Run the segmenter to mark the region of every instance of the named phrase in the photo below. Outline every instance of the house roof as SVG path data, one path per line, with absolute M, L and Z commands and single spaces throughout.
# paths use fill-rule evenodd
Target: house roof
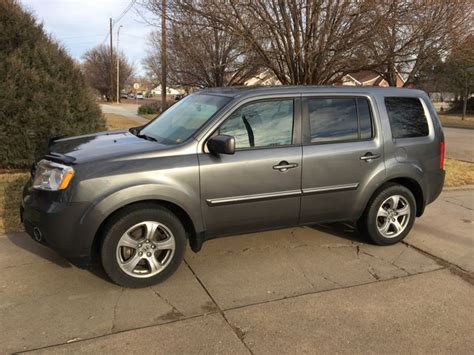
M 373 80 L 379 77 L 380 75 L 375 72 L 368 70 L 364 70 L 357 72 L 349 74 L 349 75 L 357 81 L 361 83 Z

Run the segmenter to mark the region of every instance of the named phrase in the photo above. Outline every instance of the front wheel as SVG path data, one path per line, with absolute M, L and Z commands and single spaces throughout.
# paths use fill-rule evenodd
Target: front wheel
M 369 237 L 375 244 L 384 245 L 394 244 L 405 238 L 413 226 L 416 215 L 416 202 L 414 197 L 410 190 L 403 186 L 396 184 L 389 184 L 370 201 L 366 211 L 359 222 L 359 225 L 363 233 Z
M 186 244 L 186 233 L 178 218 L 171 212 L 163 207 L 151 206 L 136 206 L 120 212 L 109 220 L 105 228 L 101 251 L 101 260 L 105 271 L 112 281 L 122 286 L 134 288 L 146 287 L 163 281 L 174 273 L 183 260 Z

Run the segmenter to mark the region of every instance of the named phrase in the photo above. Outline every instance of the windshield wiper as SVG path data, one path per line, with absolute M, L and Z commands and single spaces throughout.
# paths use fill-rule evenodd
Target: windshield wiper
M 157 142 L 159 141 L 155 138 L 151 136 L 144 134 L 137 134 L 135 135 L 139 138 L 145 139 L 151 141 Z

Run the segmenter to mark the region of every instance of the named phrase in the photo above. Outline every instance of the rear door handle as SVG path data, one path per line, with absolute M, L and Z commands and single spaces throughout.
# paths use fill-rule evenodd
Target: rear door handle
M 299 165 L 296 163 L 289 163 L 286 161 L 282 161 L 278 164 L 273 166 L 274 171 L 275 170 L 279 170 L 282 172 L 284 172 L 290 169 L 297 167 Z
M 361 160 L 368 161 L 380 158 L 380 154 L 374 154 L 370 152 L 367 152 L 366 154 L 360 157 Z

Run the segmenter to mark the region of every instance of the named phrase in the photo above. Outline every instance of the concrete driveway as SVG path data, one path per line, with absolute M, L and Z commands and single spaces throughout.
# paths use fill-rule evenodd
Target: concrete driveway
M 98 268 L 91 271 L 77 269 L 48 249 L 32 241 L 23 233 L 0 236 L 0 317 L 1 321 L 0 348 L 4 353 L 27 351 L 51 353 L 123 353 L 136 352 L 171 353 L 224 353 L 247 354 L 339 352 L 344 353 L 373 352 L 470 353 L 474 347 L 473 226 L 473 190 L 444 192 L 417 222 L 406 242 L 385 248 L 367 244 L 350 224 L 342 224 L 288 229 L 219 239 L 207 242 L 200 253 L 186 252 L 186 261 L 172 278 L 160 285 L 140 290 L 124 289 L 110 283 Z
M 446 126 L 443 130 L 445 134 L 446 146 L 446 157 L 469 162 L 474 162 L 474 129 L 450 128 L 446 128 Z

